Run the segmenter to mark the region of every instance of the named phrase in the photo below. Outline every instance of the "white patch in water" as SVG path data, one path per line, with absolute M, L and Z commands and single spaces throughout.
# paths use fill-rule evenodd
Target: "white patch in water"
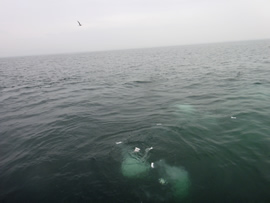
M 159 179 L 159 183 L 163 185 L 167 183 L 167 181 L 165 179 L 161 178 Z
M 193 106 L 188 104 L 179 104 L 175 106 L 182 112 L 187 114 L 191 114 L 195 112 L 195 110 Z
M 135 147 L 134 152 L 139 152 L 140 150 L 140 148 Z

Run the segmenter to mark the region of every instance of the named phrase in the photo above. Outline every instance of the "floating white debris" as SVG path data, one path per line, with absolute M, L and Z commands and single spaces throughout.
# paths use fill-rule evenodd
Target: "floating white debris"
M 118 145 L 119 144 L 122 144 L 122 141 L 120 141 L 115 143 Z
M 236 117 L 231 116 L 231 119 L 236 119 Z
M 139 152 L 140 150 L 140 148 L 135 147 L 134 152 Z
M 152 147 L 148 148 L 146 148 L 145 151 L 148 152 L 154 148 Z
M 163 125 L 160 123 L 155 124 L 158 126 L 159 126 Z
M 151 164 L 151 168 L 154 168 L 154 163 L 152 162 Z

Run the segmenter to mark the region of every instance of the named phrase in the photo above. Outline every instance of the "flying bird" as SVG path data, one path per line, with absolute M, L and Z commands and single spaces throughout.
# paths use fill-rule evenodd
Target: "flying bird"
M 77 21 L 80 27 L 81 26 L 82 26 L 80 22 L 78 21 Z

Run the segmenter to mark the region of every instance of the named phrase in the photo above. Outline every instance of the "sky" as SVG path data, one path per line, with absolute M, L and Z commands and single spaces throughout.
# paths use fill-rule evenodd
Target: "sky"
M 194 44 L 249 40 L 264 39 L 270 39 L 270 0 L 0 0 L 0 57 L 32 55 L 83 52 L 110 50 L 142 48 Z M 78 25 L 77 20 L 81 22 L 82 26 Z

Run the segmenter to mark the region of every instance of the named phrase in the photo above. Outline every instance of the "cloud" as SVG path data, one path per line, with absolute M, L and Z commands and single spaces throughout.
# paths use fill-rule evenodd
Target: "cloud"
M 266 0 L 229 0 L 225 1 L 207 0 L 128 0 L 130 1 L 118 0 L 113 1 L 105 0 L 80 0 L 76 1 L 66 0 L 55 1 L 51 0 L 45 1 L 24 0 L 26 1 L 8 0 L 2 0 L 0 10 L 0 27 L 1 35 L 0 42 L 3 48 L 0 54 L 5 55 L 12 54 L 12 50 L 22 50 L 15 53 L 24 53 L 28 50 L 39 50 L 32 53 L 51 52 L 58 52 L 91 51 L 98 50 L 175 45 L 227 41 L 269 38 L 270 34 L 270 26 L 268 25 L 270 21 L 270 1 Z M 79 27 L 77 23 L 77 19 L 81 22 L 83 26 Z

